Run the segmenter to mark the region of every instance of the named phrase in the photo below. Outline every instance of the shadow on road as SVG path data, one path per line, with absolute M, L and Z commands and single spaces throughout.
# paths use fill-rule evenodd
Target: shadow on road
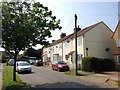
M 24 75 L 28 74 L 32 74 L 36 72 L 30 72 L 32 73 L 28 72 L 22 72 L 18 74 L 24 74 L 22 75 L 26 74 Z
M 92 87 L 96 88 L 100 88 L 97 86 L 86 86 L 86 85 L 74 82 L 58 82 L 56 83 L 47 83 L 39 85 L 35 85 L 34 88 L 94 88 Z
M 14 88 L 10 89 L 10 88 L 6 90 L 118 90 L 118 88 L 101 88 L 98 86 L 92 85 L 94 86 L 86 86 L 86 85 L 74 82 L 58 82 L 56 83 L 49 83 L 41 84 L 29 87 L 25 88 Z

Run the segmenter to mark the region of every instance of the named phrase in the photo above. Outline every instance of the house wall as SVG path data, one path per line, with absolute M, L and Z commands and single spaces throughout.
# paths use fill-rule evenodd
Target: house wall
M 118 54 L 120 54 L 120 47 L 117 47 L 116 40 L 120 39 L 120 23 L 116 29 L 113 38 L 112 38 L 112 46 L 113 46 L 113 56 L 114 58 L 113 58 L 115 62 L 116 66 L 115 68 L 116 70 L 120 70 L 120 64 L 118 64 Z M 120 56 L 120 55 L 119 56 Z
M 88 49 L 88 56 L 90 56 L 102 58 L 112 59 L 112 42 L 111 37 L 113 33 L 107 28 L 105 24 L 101 23 L 100 24 L 91 30 L 89 32 L 85 33 L 84 38 L 84 46 L 85 56 L 87 55 L 86 50 L 87 47 Z M 106 51 L 106 48 L 109 48 L 109 51 Z

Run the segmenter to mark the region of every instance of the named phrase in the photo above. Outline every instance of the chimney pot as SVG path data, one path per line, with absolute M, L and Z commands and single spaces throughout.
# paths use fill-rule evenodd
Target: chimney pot
M 66 33 L 61 33 L 60 38 L 62 38 L 66 36 Z

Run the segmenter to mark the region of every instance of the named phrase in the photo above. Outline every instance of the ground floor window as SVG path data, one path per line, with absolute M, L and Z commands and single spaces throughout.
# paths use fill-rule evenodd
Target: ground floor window
M 118 64 L 120 65 L 120 54 L 117 59 Z

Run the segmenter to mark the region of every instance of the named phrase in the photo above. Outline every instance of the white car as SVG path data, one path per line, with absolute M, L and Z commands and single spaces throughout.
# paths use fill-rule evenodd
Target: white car
M 13 66 L 14 64 L 14 59 L 10 59 L 8 62 L 9 65 Z
M 16 70 L 18 73 L 27 72 L 31 73 L 32 69 L 30 63 L 29 63 L 26 61 L 17 61 L 16 64 Z

